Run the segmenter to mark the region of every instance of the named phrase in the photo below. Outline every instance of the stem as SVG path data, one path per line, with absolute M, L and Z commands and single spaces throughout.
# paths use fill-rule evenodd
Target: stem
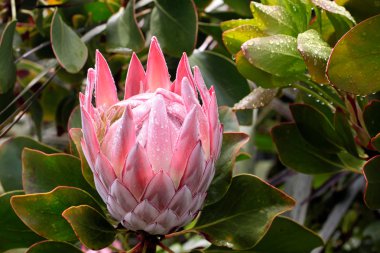
M 16 9 L 16 2 L 15 0 L 11 0 L 11 8 L 12 20 L 17 20 Z
M 292 86 L 300 90 L 306 91 L 305 92 L 310 94 L 318 99 L 322 102 L 326 104 L 328 106 L 334 111 L 335 111 L 335 107 L 330 104 L 330 101 L 326 100 L 325 98 L 321 96 L 317 93 L 307 88 L 302 85 L 298 84 L 292 84 Z
M 137 245 L 136 245 L 131 249 L 126 252 L 129 253 L 137 253 L 139 249 L 140 251 L 142 244 L 140 241 Z
M 164 250 L 169 253 L 174 253 L 174 251 L 173 251 L 168 247 L 161 242 L 159 242 L 158 245 Z
M 166 239 L 174 237 L 188 233 L 199 233 L 195 230 L 194 230 L 188 229 L 190 230 L 184 230 L 177 232 L 176 232 L 169 234 L 165 235 L 164 239 L 165 238 Z

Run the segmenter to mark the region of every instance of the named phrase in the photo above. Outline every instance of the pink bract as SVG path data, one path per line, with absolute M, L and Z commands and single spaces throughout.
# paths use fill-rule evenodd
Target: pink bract
M 167 234 L 189 223 L 195 217 L 202 206 L 215 171 L 215 162 L 220 152 L 222 137 L 222 127 L 218 119 L 217 103 L 214 88 L 207 89 L 199 69 L 195 66 L 192 73 L 186 54 L 183 54 L 178 67 L 175 81 L 171 82 L 166 63 L 157 39 L 153 37 L 150 45 L 146 73 L 136 54 L 132 55 L 126 80 L 124 99 L 119 101 L 116 87 L 110 70 L 106 61 L 100 52 L 96 52 L 96 69 L 89 69 L 85 94 L 80 93 L 83 138 L 81 143 L 84 154 L 93 173 L 96 188 L 105 203 L 111 215 L 125 227 L 134 231 L 141 230 L 154 235 Z M 96 106 L 92 106 L 93 90 Z

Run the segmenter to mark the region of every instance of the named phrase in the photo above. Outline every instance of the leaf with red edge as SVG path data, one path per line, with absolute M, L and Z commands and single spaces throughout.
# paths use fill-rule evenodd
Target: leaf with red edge
M 292 208 L 295 203 L 293 199 L 281 191 L 263 181 L 255 176 L 246 174 L 244 175 L 239 175 L 233 178 L 231 185 L 227 192 L 220 201 L 208 206 L 203 209 L 200 217 L 194 229 L 204 234 L 214 244 L 220 246 L 226 246 L 235 250 L 251 248 L 258 243 L 268 230 L 275 217 L 280 214 Z
M 48 239 L 59 241 L 72 241 L 77 239 L 77 238 L 70 225 L 62 216 L 63 211 L 72 206 L 76 206 L 85 204 L 93 207 L 101 212 L 101 209 L 95 200 L 86 192 L 77 188 L 64 186 L 56 187 L 53 191 L 46 193 L 31 194 L 25 195 L 15 196 L 11 198 L 11 204 L 15 212 L 24 223 L 31 229 L 38 234 Z
M 81 242 L 88 248 L 97 250 L 102 249 L 108 246 L 115 240 L 116 230 L 105 218 L 102 214 L 101 214 L 95 209 L 86 205 L 82 205 L 78 206 L 71 207 L 65 210 L 62 215 L 70 224 Z
M 366 128 L 370 136 L 373 137 L 380 133 L 380 113 L 379 115 L 380 107 L 380 100 L 372 100 L 364 109 L 363 114 L 363 118 L 365 125 Z
M 80 249 L 71 244 L 65 242 L 47 241 L 42 241 L 31 246 L 26 253 L 55 253 L 59 252 L 70 253 L 83 253 Z
M 333 49 L 328 62 L 327 69 L 328 78 L 331 84 L 342 90 L 355 94 L 366 95 L 380 90 L 380 73 L 378 69 L 380 64 L 380 59 L 378 56 L 380 53 L 380 35 L 378 31 L 380 24 L 380 15 L 378 15 L 361 22 L 344 35 L 338 42 Z
M 224 133 L 223 136 L 222 147 L 219 159 L 216 163 L 216 170 L 215 175 L 209 189 L 206 201 L 206 205 L 214 203 L 221 199 L 227 191 L 231 183 L 232 178 L 232 174 L 234 167 L 236 159 L 242 146 L 248 141 L 249 137 L 246 133 L 232 132 L 228 133 Z
M 88 54 L 88 50 L 84 42 L 80 38 L 62 19 L 57 10 L 56 10 L 53 16 L 52 20 L 50 33 L 51 35 L 51 42 L 54 53 L 59 63 L 64 69 L 70 73 L 75 73 L 79 72 L 87 61 Z

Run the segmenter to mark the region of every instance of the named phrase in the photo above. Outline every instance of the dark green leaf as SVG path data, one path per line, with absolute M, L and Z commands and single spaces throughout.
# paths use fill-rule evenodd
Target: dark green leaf
M 358 153 L 355 140 L 354 141 L 353 131 L 347 118 L 347 117 L 343 111 L 339 108 L 338 108 L 335 113 L 334 122 L 336 133 L 340 140 L 340 142 L 347 151 L 354 156 L 358 156 Z
M 280 34 L 282 35 L 276 35 L 265 37 L 252 39 L 246 42 L 242 45 L 242 49 L 245 56 L 251 64 L 267 72 L 280 77 L 292 76 L 304 73 L 306 66 L 300 54 L 297 49 L 297 40 L 293 37 Z
M 12 21 L 6 25 L 1 36 L 0 43 L 0 94 L 4 93 L 11 89 L 14 85 L 16 80 L 16 66 L 14 62 L 13 49 L 13 39 L 17 21 Z
M 377 68 L 380 64 L 380 59 L 378 56 L 380 53 L 380 45 L 378 42 L 380 39 L 380 35 L 378 32 L 378 28 L 380 25 L 380 15 L 378 15 L 362 22 L 352 29 L 342 37 L 333 49 L 327 67 L 327 74 L 330 82 L 338 88 L 351 93 L 364 95 L 379 91 L 380 89 L 380 73 Z
M 3 252 L 9 249 L 18 248 L 24 248 L 28 247 L 34 243 L 43 239 L 30 230 L 25 225 L 17 216 L 14 212 L 10 204 L 10 198 L 17 195 L 21 195 L 24 193 L 21 191 L 13 191 L 11 192 L 7 192 L 0 196 L 0 252 Z
M 305 140 L 318 149 L 321 149 L 329 153 L 338 153 L 341 149 L 337 141 L 337 137 L 333 126 L 325 116 L 320 112 L 311 106 L 306 104 L 292 104 L 290 107 L 293 117 L 299 132 Z
M 243 16 L 248 17 L 252 16 L 250 8 L 250 0 L 224 0 L 224 3 L 230 6 L 234 11 Z
M 232 173 L 234 168 L 236 158 L 242 146 L 247 142 L 249 137 L 243 133 L 232 132 L 228 133 L 224 133 L 223 136 L 222 147 L 221 151 L 220 156 L 216 164 L 216 170 L 215 175 L 209 189 L 206 201 L 206 205 L 214 203 L 221 199 L 227 191 L 230 185 L 232 177 Z
M 171 0 L 155 0 L 155 6 L 152 10 L 150 24 L 150 32 L 157 37 L 164 52 L 170 55 L 180 57 L 183 52 L 191 54 L 195 46 L 196 42 L 198 25 L 196 9 L 192 0 L 177 0 L 175 5 Z
M 376 137 L 371 138 L 371 143 L 374 148 L 379 151 L 380 151 L 380 133 L 375 136 Z
M 371 137 L 373 137 L 380 133 L 380 113 L 379 115 L 380 109 L 380 100 L 372 100 L 365 108 L 363 114 L 363 119 L 365 123 L 365 126 L 367 130 Z
M 319 83 L 329 83 L 325 74 L 327 63 L 329 57 L 332 49 L 330 47 L 327 43 L 323 41 L 318 32 L 314 30 L 310 30 L 298 35 L 297 42 L 297 47 L 303 58 L 307 66 L 312 79 Z
M 366 189 L 364 198 L 367 206 L 372 209 L 380 209 L 380 199 L 379 195 L 380 189 L 380 156 L 378 155 L 369 160 L 364 166 L 363 170 L 367 184 L 366 185 Z
M 212 246 L 204 252 L 211 253 L 243 252 L 248 253 L 302 253 L 309 252 L 315 248 L 323 245 L 322 239 L 316 234 L 310 230 L 287 218 L 283 217 L 276 217 L 270 227 L 269 230 L 256 246 L 249 250 L 239 251 L 235 251 L 230 249 L 219 247 Z
M 134 6 L 135 0 L 130 0 L 125 9 L 121 8 L 118 13 L 114 15 L 108 20 L 106 32 L 107 32 L 107 46 L 110 48 L 129 48 L 136 52 L 140 51 L 144 47 L 145 41 L 142 33 L 137 23 L 135 16 L 134 10 Z
M 62 216 L 63 211 L 72 206 L 84 205 L 85 204 L 93 207 L 101 212 L 101 209 L 94 199 L 86 192 L 77 188 L 64 186 L 61 186 L 48 193 L 31 194 L 12 197 L 11 202 L 13 208 L 15 212 L 26 225 L 38 234 L 48 239 L 59 241 L 73 241 L 77 239 L 76 235 L 67 221 Z
M 102 249 L 108 246 L 115 240 L 116 230 L 100 213 L 93 208 L 89 206 L 85 205 L 70 207 L 63 212 L 62 215 L 70 224 L 81 242 L 88 248 L 97 250 Z
M 82 176 L 81 163 L 79 159 L 73 156 L 64 153 L 60 153 L 48 155 L 40 151 L 25 148 L 22 155 L 23 161 L 23 183 L 24 189 L 27 194 L 32 193 L 41 193 L 50 191 L 59 186 L 70 186 L 79 188 L 91 193 L 94 193 L 91 187 Z
M 256 177 L 251 175 L 240 175 L 233 178 L 231 185 L 228 191 L 220 201 L 208 206 L 204 208 L 200 217 L 194 229 L 206 234 L 206 237 L 216 245 L 237 249 L 248 249 L 253 247 L 264 236 L 273 220 L 278 215 L 292 208 L 294 201 L 287 195 Z
M 373 0 L 335 0 L 336 4 L 342 5 L 350 12 L 357 22 L 371 17 L 376 15 L 380 13 L 380 6 L 378 2 Z
M 223 125 L 223 131 L 226 132 L 237 132 L 240 130 L 239 127 L 239 123 L 236 115 L 234 111 L 229 107 L 225 106 L 221 106 L 220 108 L 219 106 L 219 119 L 220 121 Z
M 247 81 L 240 75 L 235 66 L 233 62 L 223 56 L 209 51 L 199 52 L 193 54 L 189 59 L 191 66 L 197 65 L 201 71 L 203 76 L 205 80 L 206 85 L 209 87 L 213 85 L 215 87 L 215 91 L 219 105 L 227 105 L 232 107 L 235 103 L 241 99 L 250 92 L 250 90 Z
M 268 253 L 302 253 L 309 252 L 313 249 L 319 246 L 323 246 L 323 240 L 315 233 L 307 228 L 302 226 L 294 221 L 284 217 L 277 217 L 273 222 L 268 232 L 264 237 L 254 248 L 257 252 Z
M 83 253 L 80 249 L 71 244 L 65 242 L 47 241 L 42 241 L 44 242 L 37 243 L 30 247 L 26 253 L 56 253 L 60 252 L 69 253 Z
M 20 136 L 9 139 L 0 146 L 0 181 L 5 191 L 18 190 L 23 188 L 21 178 L 22 180 L 22 170 L 21 155 L 24 148 L 28 148 L 40 150 L 47 153 L 53 153 L 60 152 L 52 147 L 47 146 L 32 139 L 28 137 L 22 137 Z
M 305 140 L 304 140 L 299 132 L 295 123 L 290 123 L 286 124 L 282 124 L 273 128 L 271 133 L 277 149 L 281 162 L 285 165 L 299 172 L 307 174 L 318 174 L 336 172 L 345 168 L 336 154 L 328 154 L 322 149 L 316 149 Z
M 51 26 L 51 42 L 54 53 L 60 65 L 66 70 L 70 73 L 76 73 L 80 71 L 86 62 L 88 55 L 88 51 L 86 46 L 82 40 L 79 37 L 67 24 L 65 24 L 61 17 L 58 13 L 58 11 L 55 11 L 52 21 Z
M 78 153 L 81 163 L 82 174 L 88 183 L 95 189 L 95 185 L 92 171 L 88 164 L 83 152 L 81 145 L 81 139 L 83 138 L 83 134 L 81 129 L 79 128 L 71 128 L 69 132 L 72 143 L 71 142 L 71 147 L 72 153 Z

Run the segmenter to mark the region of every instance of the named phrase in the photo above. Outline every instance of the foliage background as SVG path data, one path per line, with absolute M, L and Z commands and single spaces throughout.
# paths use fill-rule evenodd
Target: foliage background
M 0 5 L 0 123 L 0 180 L 4 194 L 0 196 L 0 213 L 6 217 L 0 224 L 0 251 L 16 248 L 25 248 L 42 239 L 31 231 L 26 231 L 23 223 L 19 220 L 21 207 L 17 209 L 17 217 L 9 203 L 10 196 L 26 193 L 48 192 L 58 185 L 69 185 L 62 180 L 56 185 L 48 183 L 33 185 L 33 177 L 39 168 L 46 166 L 59 168 L 52 175 L 59 176 L 60 163 L 85 172 L 83 161 L 75 145 L 77 138 L 68 136 L 68 128 L 81 126 L 77 109 L 79 91 L 83 90 L 87 68 L 94 66 L 95 49 L 99 49 L 107 58 L 119 90 L 123 91 L 125 77 L 132 51 L 137 52 L 141 60 L 146 63 L 150 36 L 157 36 L 167 59 L 169 71 L 173 78 L 182 52 L 187 52 L 191 66 L 199 65 L 208 86 L 215 85 L 220 107 L 220 118 L 225 127 L 225 132 L 246 132 L 235 135 L 225 135 L 222 158 L 219 163 L 219 172 L 209 194 L 209 203 L 222 203 L 208 206 L 198 222 L 198 227 L 212 219 L 206 215 L 224 209 L 229 195 L 243 198 L 234 184 L 250 181 L 246 187 L 263 185 L 261 181 L 236 176 L 242 173 L 252 174 L 286 192 L 296 200 L 295 208 L 285 214 L 292 220 L 277 217 L 267 235 L 255 245 L 249 252 L 308 252 L 320 244 L 320 238 L 293 222 L 301 224 L 319 233 L 325 244 L 321 249 L 313 252 L 380 252 L 379 189 L 379 136 L 380 128 L 378 92 L 380 88 L 379 60 L 380 44 L 380 4 L 374 0 L 264 0 L 260 1 L 234 0 L 215 1 L 201 0 L 141 0 L 137 1 L 99 0 L 8 0 L 1 0 Z M 220 233 L 198 230 L 215 238 L 222 238 L 222 231 L 229 231 L 232 237 L 251 235 L 264 236 L 247 217 L 241 217 L 237 230 L 231 231 L 231 223 L 219 228 Z M 167 242 L 173 249 L 184 250 L 184 240 L 191 246 L 206 242 L 198 236 L 187 235 L 176 240 L 172 239 Z M 80 173 L 72 178 L 78 187 L 91 193 L 93 189 L 85 181 L 92 176 Z M 254 199 L 243 199 L 250 203 L 271 193 L 266 188 L 261 191 L 247 190 Z M 54 241 L 73 241 L 71 227 L 65 239 L 49 235 L 41 236 Z M 213 246 L 205 252 L 230 252 L 227 248 L 220 249 Z M 40 152 L 61 154 L 56 161 Z M 68 247 L 64 242 L 57 243 L 49 249 Z M 8 233 L 16 228 L 26 234 L 20 235 Z M 232 238 L 239 246 L 243 245 L 239 238 Z M 251 137 L 240 151 L 246 140 L 246 134 Z M 41 176 L 38 181 L 49 182 Z

